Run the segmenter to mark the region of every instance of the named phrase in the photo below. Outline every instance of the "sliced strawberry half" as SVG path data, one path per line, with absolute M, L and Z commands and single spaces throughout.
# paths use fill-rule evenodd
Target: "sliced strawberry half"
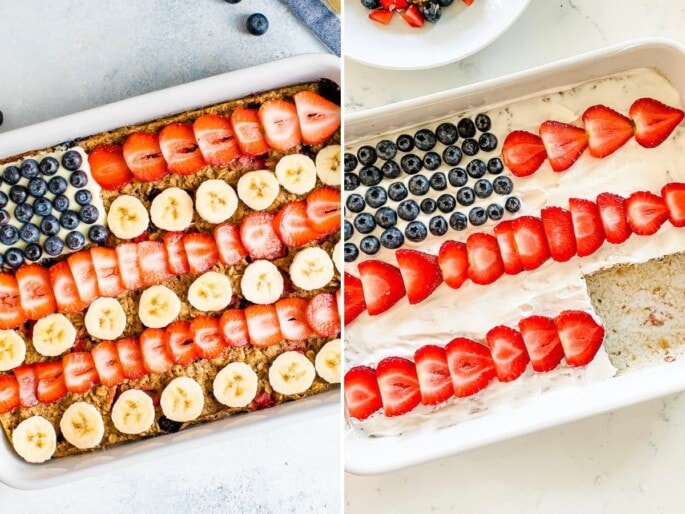
M 550 255 L 552 259 L 558 262 L 565 262 L 577 254 L 577 249 L 576 238 L 574 232 L 572 216 L 570 212 L 560 207 L 553 206 L 543 208 L 541 212 L 541 217 L 545 235 L 548 243 Z
M 489 234 L 481 233 L 473 233 L 468 238 L 466 244 L 469 265 L 468 270 L 468 276 L 474 283 L 484 285 L 490 284 L 499 278 L 504 272 L 504 266 L 497 241 L 495 237 Z
M 585 366 L 591 362 L 601 346 L 605 333 L 604 329 L 588 312 L 573 310 L 562 312 L 555 320 L 556 327 L 567 362 L 570 366 Z
M 394 15 L 394 11 L 390 11 L 383 9 L 375 9 L 369 13 L 369 18 L 374 21 L 378 22 L 384 25 L 388 25 Z
M 491 356 L 493 360 L 497 377 L 500 382 L 509 382 L 515 380 L 523 374 L 530 360 L 521 333 L 515 329 L 502 325 L 493 328 L 486 335 L 486 341 L 491 352 Z
M 147 328 L 141 334 L 139 340 L 140 349 L 142 356 L 143 366 L 148 373 L 164 373 L 170 370 L 174 363 L 173 356 L 169 347 L 169 336 L 166 330 L 158 328 Z
M 523 338 L 525 346 L 535 371 L 540 372 L 545 372 L 556 368 L 564 357 L 564 352 L 560 342 L 555 323 L 553 319 L 541 316 L 530 316 L 519 321 L 519 329 Z
M 249 335 L 251 343 L 258 347 L 268 347 L 279 343 L 283 339 L 275 306 L 271 305 L 251 305 L 244 310 Z
M 185 235 L 183 241 L 185 252 L 188 260 L 190 273 L 195 274 L 203 273 L 215 265 L 219 259 L 218 249 L 214 238 L 207 234 L 196 233 Z
M 121 383 L 126 379 L 122 365 L 120 361 L 116 344 L 111 341 L 103 341 L 92 348 L 91 353 L 93 360 L 100 382 L 107 387 L 112 387 Z
M 243 245 L 240 236 L 240 230 L 238 226 L 228 223 L 224 223 L 215 227 L 213 234 L 217 248 L 219 260 L 226 266 L 233 266 L 239 262 L 249 254 Z
M 403 9 L 407 8 L 408 4 L 407 0 L 380 0 L 380 4 L 382 8 L 391 11 Z
M 677 183 L 673 182 L 664 186 L 661 191 L 661 195 L 667 207 L 671 224 L 676 227 L 681 227 L 685 226 L 685 183 Z
M 200 356 L 205 359 L 213 359 L 219 357 L 227 346 L 227 342 L 223 337 L 220 326 L 219 319 L 207 316 L 201 316 L 192 320 L 190 324 L 190 329 L 194 343 L 198 347 Z
M 550 251 L 542 221 L 539 218 L 531 216 L 523 216 L 515 219 L 513 231 L 517 252 L 521 260 L 524 270 L 531 270 L 536 269 L 542 265 L 550 256 Z
M 137 244 L 138 267 L 145 287 L 163 283 L 174 275 L 169 266 L 167 251 L 163 242 L 157 241 L 144 241 Z
M 383 313 L 397 303 L 406 293 L 401 273 L 399 269 L 382 261 L 368 260 L 360 263 L 358 267 L 360 274 L 364 299 L 369 315 L 373 316 Z
M 337 105 L 318 94 L 311 91 L 300 91 L 293 96 L 295 102 L 303 140 L 305 144 L 312 145 L 316 145 L 324 142 L 333 135 L 340 126 L 341 122 L 340 106 Z
M 168 172 L 167 164 L 163 157 L 159 142 L 159 137 L 155 134 L 144 132 L 140 132 L 129 135 L 123 146 L 123 156 L 129 169 L 135 178 L 142 182 L 151 182 L 159 180 L 165 176 Z
M 265 139 L 261 131 L 258 114 L 256 110 L 239 107 L 231 114 L 231 122 L 241 153 L 253 156 L 257 156 L 262 155 L 268 152 L 269 148 Z
M 125 291 L 125 287 L 122 281 L 119 271 L 117 256 L 116 252 L 113 248 L 99 247 L 92 247 L 90 251 L 98 283 L 98 288 L 102 296 L 109 297 L 115 297 Z
M 87 304 L 81 300 L 75 281 L 67 261 L 62 261 L 53 265 L 49 270 L 50 283 L 57 303 L 57 311 L 65 313 L 74 313 L 79 312 L 86 308 Z M 0 322 L 0 328 L 9 328 L 3 327 Z M 2 283 L 2 279 L 0 275 L 0 284 Z
M 445 350 L 455 396 L 460 397 L 470 396 L 485 388 L 496 375 L 495 365 L 492 359 L 490 351 L 485 345 L 463 337 L 457 337 L 446 345 Z
M 102 189 L 113 191 L 117 190 L 131 182 L 133 177 L 124 157 L 122 147 L 117 145 L 106 144 L 97 146 L 88 154 L 88 161 L 92 175 L 94 179 Z
M 626 201 L 627 222 L 633 232 L 639 235 L 652 235 L 656 233 L 664 222 L 669 218 L 669 211 L 667 205 L 661 197 L 650 192 L 641 191 L 632 194 Z
M 375 370 L 367 366 L 358 366 L 351 369 L 345 374 L 344 381 L 344 396 L 347 409 L 350 416 L 359 420 L 364 420 L 383 407 L 382 401 Z
M 258 115 L 266 142 L 272 148 L 281 151 L 286 151 L 299 145 L 302 140 L 302 136 L 295 104 L 289 101 L 281 99 L 271 99 L 263 103 L 259 108 Z
M 312 229 L 321 234 L 329 234 L 340 229 L 342 208 L 340 190 L 332 187 L 320 187 L 311 192 L 308 196 L 306 201 L 307 205 L 306 211 L 309 225 Z
M 605 239 L 603 225 L 599 210 L 596 204 L 589 200 L 583 199 L 571 198 L 569 201 L 569 208 L 571 213 L 577 249 L 577 256 L 582 257 L 590 255 L 600 248 Z
M 421 395 L 416 368 L 413 362 L 407 359 L 398 357 L 389 357 L 379 361 L 376 371 L 377 379 L 385 415 L 390 417 L 404 414 L 415 408 L 421 401 Z
M 16 272 L 15 276 L 17 280 L 21 310 L 28 320 L 37 320 L 57 311 L 57 305 L 50 281 L 48 269 L 36 264 L 22 265 Z
M 20 406 L 19 393 L 19 385 L 16 377 L 9 375 L 0 375 L 0 414 L 4 414 L 12 411 L 16 408 Z
M 182 123 L 173 123 L 164 127 L 159 134 L 159 142 L 162 154 L 167 163 L 170 172 L 182 175 L 191 175 L 202 169 L 206 164 L 195 137 L 193 128 L 190 124 Z
M 284 339 L 291 341 L 303 341 L 309 338 L 314 332 L 307 322 L 306 314 L 309 303 L 306 299 L 302 298 L 293 297 L 291 298 L 284 298 L 277 301 L 275 305 L 281 332 Z
M 652 148 L 657 146 L 667 139 L 672 132 L 680 123 L 683 119 L 685 112 L 679 109 L 671 107 L 651 98 L 640 98 L 633 103 L 629 111 L 629 115 L 635 126 L 635 139 L 642 146 L 648 148 Z
M 606 239 L 610 243 L 615 244 L 619 244 L 627 240 L 630 236 L 632 232 L 627 220 L 626 203 L 625 199 L 618 195 L 611 193 L 602 193 L 597 196 L 596 202 Z
M 26 317 L 21 307 L 20 300 L 20 294 L 18 284 L 15 276 L 5 273 L 0 273 L 0 329 L 9 329 L 18 328 L 26 321 Z
M 502 150 L 502 157 L 505 165 L 516 177 L 525 177 L 531 175 L 537 171 L 547 157 L 547 154 L 542 140 L 538 135 L 523 131 L 515 131 L 508 134 L 503 143 Z
M 24 408 L 29 408 L 38 404 L 37 391 L 38 381 L 35 366 L 33 365 L 24 365 L 13 369 L 12 372 L 16 378 L 19 385 L 19 394 L 20 406 Z M 58 362 L 61 367 L 61 361 Z
M 414 250 L 396 250 L 396 257 L 403 281 L 409 302 L 413 304 L 419 303 L 427 298 L 442 282 L 442 275 L 438 257 Z
M 220 328 L 224 337 L 230 347 L 239 347 L 247 345 L 250 341 L 247 323 L 244 311 L 241 309 L 231 309 L 224 312 L 220 319 Z
M 415 353 L 414 358 L 421 396 L 421 400 L 424 405 L 436 405 L 444 402 L 455 395 L 446 355 L 445 350 L 441 347 L 434 345 L 427 345 L 418 349 Z
M 186 366 L 198 360 L 201 356 L 201 351 L 194 340 L 190 322 L 181 320 L 173 322 L 166 327 L 169 339 L 169 347 L 174 362 L 182 366 Z
M 64 397 L 68 392 L 65 380 L 65 373 L 62 361 L 39 363 L 35 365 L 35 377 L 36 383 L 35 388 L 35 393 L 36 401 L 45 404 L 53 403 Z
M 425 20 L 417 6 L 413 4 L 406 9 L 400 12 L 402 17 L 411 27 L 418 28 L 422 27 L 425 21 Z
M 81 301 L 88 305 L 96 298 L 100 295 L 96 274 L 91 254 L 88 250 L 83 250 L 68 257 L 67 261 L 77 290 Z M 120 269 L 122 264 L 119 259 Z
M 142 351 L 139 342 L 135 339 L 131 338 L 127 338 L 116 341 L 116 344 L 119 360 L 122 366 L 124 375 L 127 379 L 134 380 L 147 374 L 144 364 Z
M 595 157 L 602 158 L 612 154 L 633 137 L 633 125 L 630 119 L 614 110 L 602 105 L 594 105 L 589 108 L 583 113 L 582 118 L 583 123 L 588 136 L 588 145 L 590 154 Z
M 254 259 L 264 259 L 273 260 L 284 256 L 286 252 L 286 248 L 279 238 L 274 228 L 274 215 L 264 211 L 258 211 L 249 214 L 243 218 L 240 229 L 240 237 L 243 244 L 249 255 Z
M 295 248 L 316 240 L 323 236 L 322 234 L 314 230 L 309 224 L 309 219 L 307 213 L 307 203 L 304 201 L 286 203 L 274 218 L 273 225 L 279 239 L 289 248 Z
M 310 300 L 306 308 L 305 316 L 308 324 L 318 336 L 330 338 L 337 336 L 340 332 L 341 327 L 340 320 L 340 316 L 337 307 L 337 303 L 334 295 L 329 293 L 319 293 Z
M 588 145 L 588 136 L 584 129 L 576 126 L 554 121 L 546 121 L 540 127 L 539 131 L 548 159 L 553 170 L 559 172 L 566 170 L 580 157 Z
M 360 279 L 346 272 L 345 271 L 343 280 L 344 282 L 344 322 L 346 326 L 353 321 L 363 312 L 367 309 L 365 301 L 362 283 Z
M 443 243 L 440 248 L 438 258 L 438 263 L 443 279 L 447 285 L 453 288 L 459 288 L 465 281 L 468 277 L 468 257 L 465 243 L 450 240 Z
M 523 271 L 523 264 L 516 245 L 516 241 L 514 235 L 516 228 L 516 220 L 507 220 L 499 223 L 495 226 L 494 230 L 502 259 L 505 274 L 515 275 Z
M 205 114 L 196 119 L 193 125 L 194 134 L 199 148 L 206 162 L 211 165 L 220 166 L 228 165 L 240 156 L 240 149 L 230 120 L 223 116 L 211 114 Z
M 189 265 L 183 241 L 185 233 L 179 232 L 166 232 L 163 237 L 163 241 L 166 249 L 169 268 L 173 274 L 179 276 L 189 272 Z
M 143 286 L 143 281 L 138 264 L 137 243 L 122 243 L 117 246 L 115 250 L 117 255 L 118 266 L 123 284 L 127 290 L 132 291 L 139 289 Z
M 65 355 L 62 359 L 62 363 L 64 370 L 64 380 L 68 391 L 79 394 L 87 392 L 100 382 L 93 358 L 91 352 L 73 352 Z

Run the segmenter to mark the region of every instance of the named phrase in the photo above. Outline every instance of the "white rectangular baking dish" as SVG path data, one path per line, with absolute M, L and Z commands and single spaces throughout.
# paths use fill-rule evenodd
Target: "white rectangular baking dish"
M 510 410 L 493 413 L 453 426 L 436 430 L 428 430 L 400 436 L 369 438 L 349 429 L 344 436 L 344 458 L 346 471 L 359 475 L 383 473 L 472 449 L 492 443 L 684 390 L 685 386 L 685 359 L 643 370 L 631 372 L 591 385 L 547 392 L 535 401 Z M 669 40 L 651 38 L 625 43 L 526 71 L 464 87 L 347 116 L 345 122 L 345 142 L 349 143 L 393 130 L 411 126 L 449 114 L 494 104 L 639 67 L 654 67 L 662 72 L 685 99 L 685 47 Z
M 245 96 L 259 92 L 324 78 L 340 83 L 340 59 L 324 54 L 313 54 L 294 57 L 216 76 L 162 90 L 16 130 L 0 135 L 0 158 L 55 145 L 65 141 L 128 125 L 147 121 L 168 115 Z M 0 481 L 15 488 L 30 489 L 47 487 L 132 464 L 142 460 L 262 431 L 288 423 L 305 421 L 341 411 L 339 389 L 297 401 L 284 404 L 268 409 L 200 425 L 181 432 L 157 437 L 87 454 L 59 459 L 38 465 L 28 464 L 16 455 L 4 434 L 0 434 Z

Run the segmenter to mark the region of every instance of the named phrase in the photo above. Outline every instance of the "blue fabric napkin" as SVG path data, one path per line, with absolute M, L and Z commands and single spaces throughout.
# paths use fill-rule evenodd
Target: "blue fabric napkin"
M 317 37 L 322 43 L 338 56 L 341 54 L 341 32 L 340 21 L 337 15 L 320 0 L 283 0 L 290 8 L 308 27 Z

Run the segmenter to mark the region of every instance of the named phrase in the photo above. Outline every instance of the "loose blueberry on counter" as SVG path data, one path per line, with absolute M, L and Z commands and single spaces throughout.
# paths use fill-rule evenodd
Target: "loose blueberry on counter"
M 405 235 L 407 239 L 413 242 L 419 242 L 424 240 L 427 236 L 427 231 L 426 227 L 422 222 L 418 221 L 412 221 L 406 226 L 405 231 Z
M 486 166 L 485 162 L 479 159 L 473 159 L 467 164 L 466 169 L 468 175 L 474 178 L 480 178 L 484 176 L 486 172 Z
M 85 238 L 81 232 L 73 231 L 68 233 L 65 239 L 66 246 L 72 250 L 76 251 L 82 249 L 85 245 Z
M 498 142 L 496 136 L 491 133 L 483 133 L 478 140 L 478 144 L 481 149 L 488 152 L 495 150 L 497 147 Z
M 246 27 L 249 33 L 256 36 L 260 36 L 266 33 L 269 27 L 269 23 L 267 18 L 264 14 L 260 13 L 254 13 L 249 16 L 246 21 Z
M 96 206 L 90 205 L 85 205 L 80 209 L 79 213 L 79 217 L 81 221 L 87 224 L 92 224 L 96 222 L 99 217 L 99 211 Z
M 72 173 L 69 180 L 72 186 L 78 188 L 82 188 L 86 186 L 88 182 L 88 178 L 85 172 L 81 170 Z
M 366 204 L 373 208 L 378 208 L 385 204 L 387 200 L 387 195 L 386 190 L 379 186 L 373 186 L 368 189 L 365 195 Z
M 414 149 L 414 140 L 411 135 L 405 134 L 401 134 L 396 140 L 396 144 L 399 150 L 403 152 L 408 152 Z
M 504 210 L 502 206 L 498 204 L 493 203 L 493 204 L 488 205 L 486 209 L 487 215 L 491 220 L 497 221 L 502 218 L 504 214 Z
M 436 136 L 439 141 L 445 145 L 451 145 L 457 141 L 458 137 L 458 131 L 456 126 L 453 123 L 445 122 L 439 125 L 436 129 Z
M 454 196 L 450 194 L 443 194 L 438 197 L 437 202 L 437 206 L 440 211 L 444 213 L 449 213 L 453 211 L 456 206 L 456 202 Z
M 366 166 L 360 170 L 359 175 L 359 179 L 362 184 L 366 186 L 373 186 L 377 185 L 381 182 L 383 177 L 381 171 L 377 167 L 373 166 Z
M 71 150 L 65 153 L 62 157 L 62 166 L 69 171 L 75 171 L 79 169 L 82 163 L 82 158 L 79 152 Z
M 500 158 L 492 158 L 488 160 L 487 166 L 489 174 L 497 175 L 501 173 L 504 169 L 503 164 Z
M 437 203 L 434 199 L 430 198 L 426 198 L 421 201 L 420 208 L 421 211 L 426 214 L 430 214 L 434 212 L 437 208 Z
M 417 173 L 423 168 L 423 163 L 421 159 L 417 156 L 413 154 L 407 154 L 402 157 L 400 161 L 400 165 L 403 171 L 407 174 L 412 175 Z
M 460 231 L 466 229 L 468 222 L 467 217 L 463 213 L 459 212 L 454 212 L 450 217 L 449 223 L 452 229 Z
M 15 248 L 9 248 L 5 254 L 4 258 L 7 265 L 13 268 L 17 268 L 23 264 L 24 260 L 24 256 L 23 252 L 19 249 Z
M 444 217 L 440 216 L 435 216 L 430 219 L 429 224 L 429 230 L 433 235 L 440 236 L 444 235 L 448 231 L 448 226 L 447 222 Z
M 92 193 L 86 189 L 83 189 L 76 192 L 74 197 L 77 204 L 84 206 L 90 203 L 92 199 Z
M 415 201 L 411 200 L 403 200 L 398 206 L 397 213 L 400 218 L 406 221 L 413 221 L 418 216 L 420 211 L 419 207 Z
M 376 225 L 374 217 L 368 213 L 360 213 L 355 217 L 354 222 L 354 227 L 359 233 L 363 234 L 367 234 L 371 232 L 375 229 Z
M 486 179 L 480 179 L 475 182 L 473 189 L 476 196 L 480 198 L 486 198 L 490 196 L 493 191 L 493 187 L 491 183 Z
M 476 133 L 476 126 L 470 118 L 464 118 L 459 121 L 457 125 L 457 129 L 459 134 L 462 138 L 473 138 Z
M 374 164 L 376 162 L 377 158 L 376 150 L 372 146 L 368 145 L 364 145 L 358 149 L 357 154 L 357 159 L 362 165 L 367 166 Z
M 488 218 L 486 211 L 481 207 L 476 206 L 471 209 L 469 213 L 469 218 L 468 216 L 469 221 L 472 225 L 477 226 L 484 224 Z
M 418 196 L 422 196 L 429 192 L 430 186 L 430 182 L 425 176 L 421 175 L 415 175 L 409 180 L 408 185 L 409 190 L 413 195 Z
M 5 192 L 0 191 L 0 209 L 3 209 L 8 204 L 9 200 L 8 196 L 4 193 Z
M 41 171 L 43 175 L 50 176 L 54 175 L 58 171 L 59 167 L 59 162 L 53 157 L 49 156 L 42 159 L 39 166 Z
M 520 208 L 521 204 L 520 200 L 516 197 L 509 197 L 505 202 L 505 208 L 508 212 L 513 213 L 517 212 Z
M 429 182 L 432 188 L 437 191 L 444 191 L 447 187 L 447 179 L 444 173 L 439 172 L 432 175 Z
M 395 227 L 391 227 L 383 231 L 380 237 L 380 243 L 386 248 L 391 249 L 395 249 L 399 248 L 403 245 L 404 241 L 404 236 L 400 230 Z
M 446 7 L 451 5 L 453 2 L 453 0 L 438 0 L 438 2 L 442 7 Z
M 34 243 L 29 243 L 24 250 L 24 253 L 26 260 L 34 262 L 39 260 L 42 255 L 42 249 L 38 244 Z
M 513 182 L 508 177 L 504 176 L 500 176 L 493 180 L 493 188 L 495 193 L 501 195 L 507 195 L 511 193 L 513 189 Z
M 461 161 L 463 156 L 463 152 L 459 147 L 453 146 L 447 146 L 443 151 L 442 157 L 444 161 L 447 165 L 454 166 L 458 165 Z
M 224 1 L 230 4 L 236 4 L 240 2 L 242 0 L 226 0 Z
M 382 207 L 376 211 L 375 216 L 376 223 L 382 228 L 389 228 L 397 224 L 397 214 L 394 210 L 389 207 Z
M 79 218 L 77 213 L 73 211 L 69 210 L 63 213 L 60 217 L 60 225 L 66 229 L 71 230 L 75 229 L 79 223 Z
M 5 225 L 0 228 L 0 242 L 5 245 L 10 246 L 16 243 L 19 239 L 19 232 L 15 226 L 9 225 Z
M 355 170 L 357 166 L 358 162 L 356 157 L 354 154 L 350 153 L 345 153 L 344 156 L 344 171 L 347 172 L 351 172 Z
M 423 164 L 426 169 L 433 171 L 439 168 L 441 164 L 441 160 L 440 155 L 436 152 L 431 151 L 424 154 Z
M 378 142 L 376 146 L 376 152 L 378 156 L 382 159 L 387 161 L 393 159 L 397 153 L 397 148 L 396 144 L 392 141 L 386 139 Z
M 2 178 L 4 182 L 10 185 L 14 185 L 18 183 L 21 178 L 21 174 L 19 169 L 15 166 L 9 166 L 4 169 L 3 173 Z
M 490 130 L 491 126 L 491 120 L 485 113 L 481 113 L 475 116 L 475 125 L 480 132 L 486 132 Z
M 356 246 L 352 243 L 344 243 L 344 262 L 351 262 L 355 261 L 358 257 L 359 251 Z
M 468 138 L 463 141 L 461 148 L 463 153 L 468 156 L 473 156 L 477 154 L 479 150 L 478 142 L 474 139 Z
M 465 185 L 468 181 L 468 176 L 465 169 L 457 167 L 452 169 L 448 173 L 448 180 L 450 184 L 454 187 L 461 187 Z
M 379 239 L 372 235 L 363 237 L 359 244 L 360 250 L 364 253 L 368 255 L 372 255 L 377 253 L 380 249 L 380 244 Z
M 27 223 L 23 225 L 19 232 L 20 238 L 27 243 L 34 243 L 38 241 L 40 235 L 40 231 L 36 225 L 32 223 Z
M 37 198 L 43 197 L 47 191 L 47 183 L 41 178 L 37 177 L 29 181 L 28 188 L 29 193 L 34 197 Z
M 408 196 L 408 191 L 405 185 L 401 182 L 392 182 L 388 187 L 388 194 L 391 200 L 398 202 L 404 199 Z
M 53 199 L 53 207 L 56 211 L 61 212 L 65 212 L 68 208 L 70 203 L 69 199 L 65 196 L 60 194 Z
M 88 233 L 88 237 L 90 241 L 96 244 L 104 244 L 108 237 L 108 229 L 101 225 L 92 225 L 89 229 Z
M 361 0 L 361 4 L 365 7 L 369 9 L 376 9 L 380 7 L 380 0 Z
M 26 201 L 28 197 L 28 190 L 23 186 L 19 185 L 15 185 L 10 188 L 9 197 L 11 201 L 18 204 Z
M 56 195 L 64 193 L 68 187 L 67 180 L 60 176 L 58 176 L 50 179 L 47 186 L 49 191 Z
M 0 210 L 0 226 L 4 226 L 8 224 L 10 219 L 10 215 L 7 211 L 3 209 L 4 210 Z
M 15 208 L 13 213 L 16 220 L 22 223 L 29 222 L 33 216 L 34 212 L 31 204 L 25 203 L 19 203 Z
M 37 177 L 40 172 L 40 168 L 39 164 L 36 160 L 32 159 L 27 159 L 22 162 L 20 166 L 21 176 L 27 179 L 31 179 Z
M 51 213 L 52 207 L 52 203 L 47 198 L 43 197 L 35 200 L 33 204 L 33 209 L 35 214 L 39 216 L 46 216 Z
M 473 204 L 475 200 L 475 193 L 472 188 L 468 187 L 463 187 L 457 191 L 456 199 L 460 204 L 465 206 L 469 206 Z
M 384 163 L 381 168 L 381 171 L 386 179 L 394 179 L 399 177 L 401 173 L 401 169 L 399 165 L 393 160 L 389 160 Z
M 433 149 L 437 143 L 437 139 L 435 134 L 431 130 L 427 129 L 420 129 L 415 133 L 414 138 L 414 143 L 417 148 L 424 151 L 428 151 Z
M 360 184 L 360 180 L 357 174 L 347 172 L 344 176 L 344 189 L 347 191 L 352 191 L 358 188 Z
M 355 213 L 362 212 L 365 207 L 365 202 L 362 196 L 358 194 L 352 194 L 347 197 L 346 204 L 348 210 Z
M 60 223 L 58 219 L 53 215 L 48 215 L 43 218 L 40 223 L 40 231 L 44 234 L 48 236 L 52 236 L 57 234 L 60 230 Z
M 48 255 L 53 256 L 58 256 L 63 252 L 64 248 L 64 242 L 56 236 L 52 236 L 47 238 L 44 244 L 45 251 Z

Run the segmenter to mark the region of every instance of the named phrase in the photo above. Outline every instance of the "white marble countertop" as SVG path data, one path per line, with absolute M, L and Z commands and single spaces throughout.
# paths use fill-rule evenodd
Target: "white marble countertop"
M 327 51 L 281 3 L 273 0 L 251 0 L 231 5 L 222 0 L 170 0 L 162 3 L 149 0 L 65 0 L 58 2 L 0 0 L 0 64 L 0 109 L 5 114 L 1 132 L 158 89 L 292 55 Z M 85 512 L 235 513 L 254 512 L 337 512 L 341 502 L 339 432 L 339 416 L 327 416 L 310 422 L 292 425 L 276 430 L 158 459 L 47 490 L 22 492 L 0 484 L 0 512 L 11 514 L 46 512 L 71 514 Z M 270 20 L 270 30 L 262 37 L 251 36 L 243 29 L 246 16 L 253 12 L 263 12 Z
M 684 496 L 676 482 L 685 470 L 685 394 L 653 401 L 386 475 L 369 477 L 345 476 L 345 510 L 351 514 L 371 512 L 420 513 L 424 512 L 513 513 L 681 513 Z M 366 109 L 518 71 L 635 38 L 654 36 L 667 37 L 685 44 L 685 7 L 680 0 L 558 0 L 533 0 L 521 18 L 495 43 L 464 61 L 437 69 L 411 72 L 396 72 L 371 68 L 351 61 L 345 60 L 346 105 L 349 112 Z

